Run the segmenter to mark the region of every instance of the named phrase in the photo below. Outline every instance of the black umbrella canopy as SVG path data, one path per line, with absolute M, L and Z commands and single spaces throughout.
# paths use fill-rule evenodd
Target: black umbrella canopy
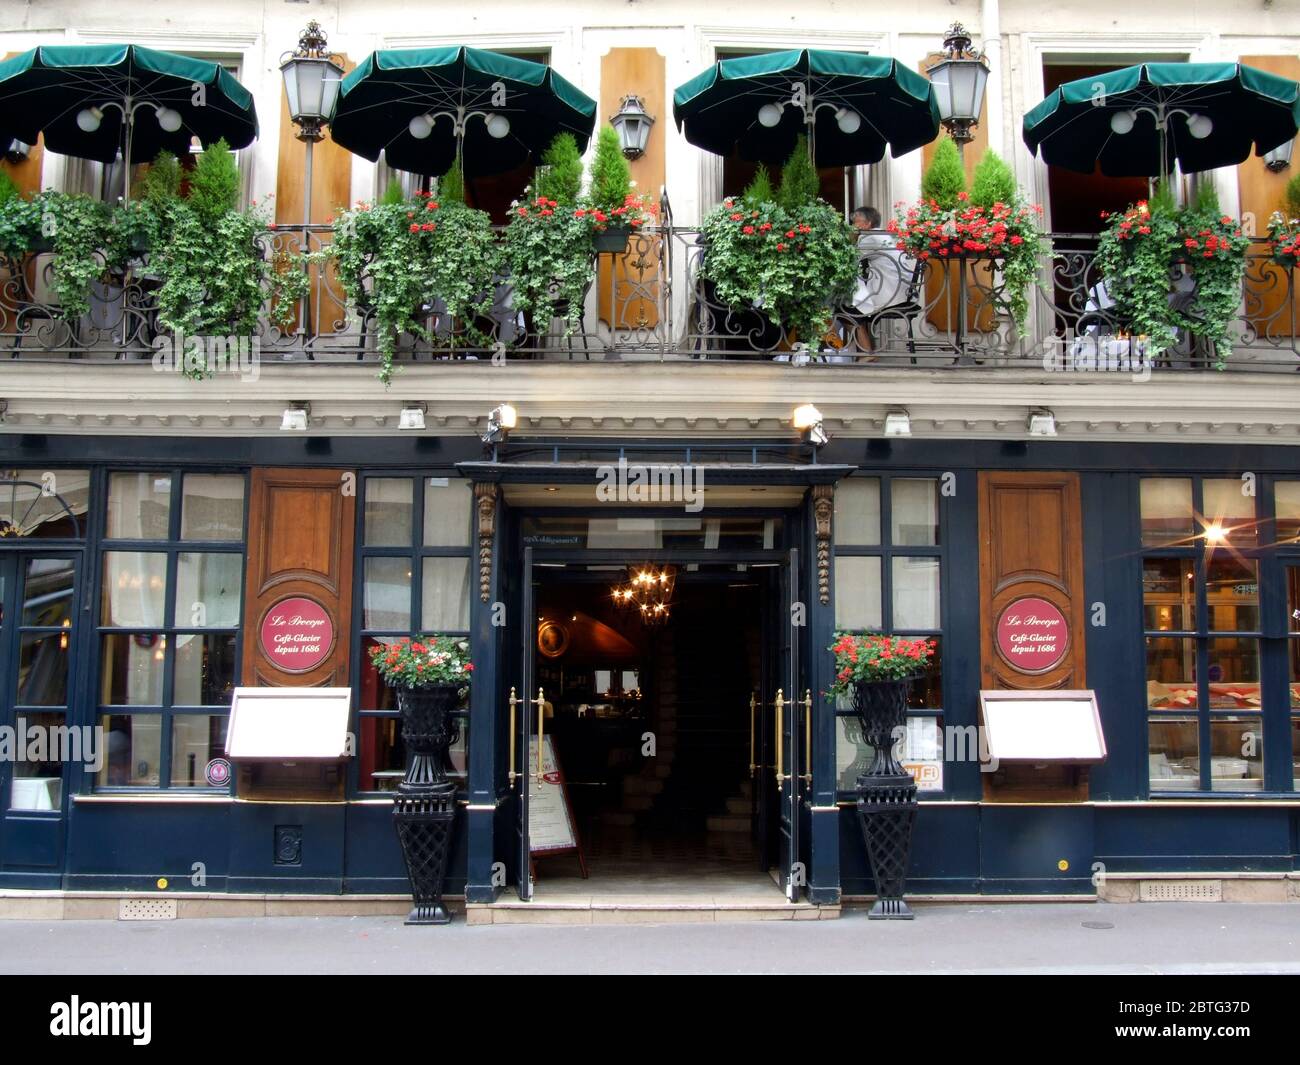
M 930 81 L 887 56 L 804 49 L 721 60 L 674 91 L 674 117 L 690 143 L 719 155 L 739 154 L 741 158 L 776 165 L 788 159 L 800 134 L 808 133 L 807 112 L 812 108 L 814 161 L 817 166 L 846 166 L 879 162 L 888 147 L 896 157 L 936 139 L 941 122 Z M 792 104 L 795 83 L 801 85 L 806 106 Z
M 258 124 L 252 95 L 229 72 L 215 63 L 138 46 L 116 45 L 42 46 L 0 62 L 0 137 L 34 143 L 43 134 L 45 147 L 54 152 L 108 163 L 115 160 L 125 141 L 124 112 L 134 112 L 130 150 L 131 162 L 151 161 L 162 149 L 181 154 L 187 152 L 195 135 L 205 145 L 224 137 L 233 149 L 245 147 L 258 136 Z
M 1295 137 L 1300 119 L 1300 85 L 1290 80 L 1238 63 L 1143 63 L 1068 83 L 1064 83 L 1024 117 L 1023 140 L 1049 164 L 1090 174 L 1099 163 L 1103 173 L 1115 177 L 1156 177 L 1176 161 L 1186 174 L 1239 164 L 1249 157 L 1253 146 L 1259 156 Z
M 466 177 L 500 174 L 540 155 L 560 132 L 570 132 L 584 151 L 595 125 L 596 103 L 546 65 L 483 50 L 463 47 L 376 51 L 344 78 L 330 124 L 333 141 L 370 160 L 377 160 L 382 150 L 389 166 L 421 174 L 441 175 L 450 169 L 459 148 Z

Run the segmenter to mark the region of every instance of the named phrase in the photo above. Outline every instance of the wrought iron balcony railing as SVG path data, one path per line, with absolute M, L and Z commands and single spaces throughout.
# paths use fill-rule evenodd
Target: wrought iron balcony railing
M 997 302 L 1002 282 L 996 263 L 986 260 L 932 262 L 923 269 L 893 253 L 871 259 L 854 305 L 833 308 L 832 325 L 822 337 L 796 338 L 768 320 L 757 306 L 724 306 L 707 276 L 706 253 L 699 230 L 667 223 L 633 235 L 626 254 L 598 256 L 580 328 L 566 335 L 563 322 L 533 322 L 513 309 L 509 277 L 499 277 L 490 313 L 471 330 L 450 317 L 435 298 L 419 309 L 429 336 L 398 338 L 397 361 L 512 359 L 776 360 L 861 366 L 996 367 L 1034 369 L 1148 369 L 1158 372 L 1210 369 L 1216 360 L 1194 330 L 1185 331 L 1157 361 L 1148 359 L 1143 339 L 1129 337 L 1110 300 L 1095 260 L 1096 236 L 1050 233 L 1023 337 Z M 0 346 L 10 359 L 129 362 L 150 359 L 167 338 L 158 324 L 156 290 L 146 256 L 94 282 L 89 312 L 70 320 L 55 301 L 50 254 L 0 260 Z M 312 265 L 308 294 L 296 309 L 296 328 L 280 329 L 264 313 L 255 339 L 262 361 L 377 361 L 376 324 L 370 309 L 350 305 L 332 264 Z M 1300 341 L 1295 274 L 1272 262 L 1264 241 L 1251 246 L 1227 370 L 1290 372 L 1300 368 Z M 324 250 L 332 240 L 329 226 L 281 227 L 265 239 L 264 255 L 283 264 L 285 253 Z M 1185 282 L 1173 279 L 1170 300 L 1191 303 Z

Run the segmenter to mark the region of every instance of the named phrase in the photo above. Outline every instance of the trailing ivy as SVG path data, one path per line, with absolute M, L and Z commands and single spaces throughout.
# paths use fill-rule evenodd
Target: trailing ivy
M 719 300 L 736 308 L 752 307 L 814 350 L 830 323 L 833 308 L 848 299 L 858 275 L 858 260 L 853 232 L 837 210 L 818 199 L 792 211 L 771 202 L 751 206 L 729 197 L 706 217 L 702 227 L 705 249 L 700 275 L 714 283 Z
M 432 341 L 425 325 L 427 306 L 441 299 L 455 324 L 450 343 L 487 343 L 476 321 L 490 311 L 500 268 L 500 255 L 488 214 L 455 202 L 445 204 L 423 195 L 398 204 L 361 204 L 339 216 L 329 252 L 337 261 L 339 278 L 355 307 L 373 313 L 377 326 L 377 340 L 381 361 L 380 378 L 387 386 L 392 380 L 397 337 L 405 331 Z

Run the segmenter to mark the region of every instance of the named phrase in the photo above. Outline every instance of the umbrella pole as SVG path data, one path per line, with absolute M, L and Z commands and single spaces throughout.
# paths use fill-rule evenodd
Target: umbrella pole
M 131 181 L 130 164 L 134 115 L 130 109 L 129 102 L 123 113 L 124 127 L 123 165 L 123 205 L 124 207 L 130 202 L 130 185 Z
M 844 218 L 846 222 L 850 221 L 850 168 L 846 165 L 843 169 Z

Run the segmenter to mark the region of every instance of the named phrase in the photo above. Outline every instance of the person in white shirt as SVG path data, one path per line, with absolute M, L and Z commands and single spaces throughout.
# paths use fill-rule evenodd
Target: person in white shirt
M 881 214 L 874 207 L 862 206 L 855 209 L 851 217 L 852 224 L 857 233 L 857 246 L 860 265 L 860 274 L 851 301 L 852 308 L 867 317 L 905 301 L 915 266 L 915 261 L 897 248 L 897 236 L 881 228 Z M 862 351 L 871 351 L 874 347 L 868 323 L 862 322 L 855 329 L 856 344 Z

